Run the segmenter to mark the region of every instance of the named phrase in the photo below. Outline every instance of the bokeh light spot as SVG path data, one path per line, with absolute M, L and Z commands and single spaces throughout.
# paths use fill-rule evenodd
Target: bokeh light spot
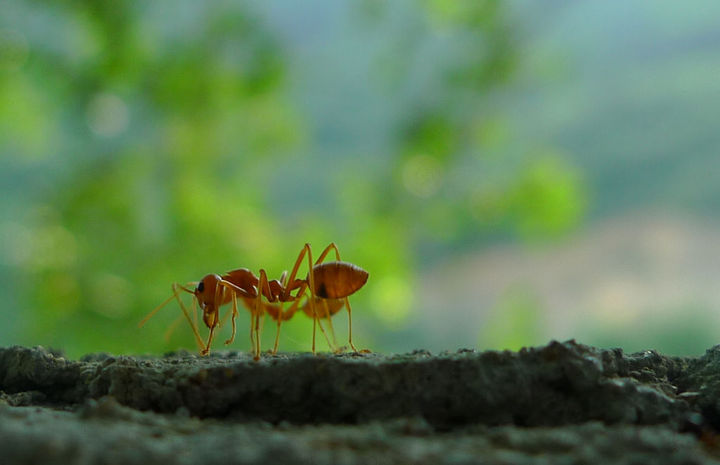
M 386 276 L 375 281 L 371 297 L 373 305 L 378 317 L 387 325 L 395 325 L 401 323 L 407 318 L 412 302 L 413 296 L 409 285 L 407 281 L 395 276 Z
M 125 279 L 117 275 L 106 273 L 100 273 L 93 279 L 92 286 L 92 299 L 93 305 L 92 309 L 97 313 L 110 318 L 119 318 L 129 314 L 132 291 L 130 283 Z
M 87 122 L 90 128 L 96 135 L 107 138 L 117 136 L 127 129 L 129 122 L 129 111 L 125 102 L 117 96 L 112 94 L 103 93 L 95 96 L 90 102 L 87 108 Z
M 406 161 L 402 169 L 402 181 L 405 188 L 411 193 L 419 197 L 426 198 L 431 196 L 436 193 L 442 183 L 442 176 L 439 162 L 435 158 L 425 155 L 416 155 Z
M 8 223 L 3 226 L 2 233 L 4 246 L 3 254 L 8 262 L 31 272 L 41 272 L 53 270 L 67 269 L 76 263 L 77 255 L 77 245 L 74 235 L 68 230 L 57 224 L 50 224 L 34 227 L 30 227 L 17 223 Z

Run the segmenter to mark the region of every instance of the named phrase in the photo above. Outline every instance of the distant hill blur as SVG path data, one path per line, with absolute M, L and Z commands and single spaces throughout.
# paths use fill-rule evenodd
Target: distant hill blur
M 547 341 L 552 338 L 562 340 L 573 338 L 602 346 L 619 346 L 628 350 L 657 349 L 680 355 L 697 355 L 718 341 L 720 298 L 720 224 L 716 221 L 702 223 L 674 217 L 652 216 L 630 216 L 605 222 L 568 241 L 549 246 L 525 248 L 516 246 L 500 247 L 454 259 L 426 273 L 421 280 L 425 284 L 417 299 L 417 311 L 410 324 L 409 332 L 426 334 L 425 347 L 432 350 L 451 349 L 476 345 L 486 348 L 517 348 Z
M 565 152 L 583 171 L 592 194 L 590 213 L 594 218 L 651 206 L 718 216 L 720 212 L 720 156 L 720 78 L 720 33 L 715 20 L 720 12 L 720 3 L 709 1 L 694 2 L 692 9 L 682 3 L 666 1 L 652 2 L 612 0 L 603 2 L 556 2 L 549 8 L 545 2 L 533 10 L 515 5 L 523 33 L 521 41 L 522 68 L 516 73 L 517 81 L 506 96 L 510 106 L 509 117 L 521 122 L 519 132 L 512 136 L 531 140 L 545 139 Z

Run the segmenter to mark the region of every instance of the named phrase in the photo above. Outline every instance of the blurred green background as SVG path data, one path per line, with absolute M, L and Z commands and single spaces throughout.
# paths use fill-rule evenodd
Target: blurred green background
M 352 297 L 355 344 L 381 352 L 467 348 L 517 348 L 559 338 L 635 350 L 654 348 L 675 354 L 698 354 L 720 339 L 720 271 L 720 130 L 720 34 L 713 20 L 720 4 L 702 0 L 691 9 L 670 1 L 559 2 L 314 0 L 303 2 L 128 2 L 3 0 L 0 33 L 0 344 L 46 345 L 76 356 L 89 352 L 143 353 L 195 347 L 189 328 L 181 324 L 168 341 L 162 335 L 180 313 L 173 302 L 140 330 L 136 322 L 170 294 L 170 285 L 237 268 L 266 269 L 272 278 L 291 267 L 305 241 L 318 253 L 333 240 L 344 257 L 370 272 L 368 285 Z M 311 319 L 299 314 L 283 327 L 282 350 L 310 350 Z M 233 349 L 249 350 L 246 311 Z M 334 318 L 340 341 L 346 338 L 346 313 Z M 271 347 L 273 327 L 268 323 L 263 345 Z

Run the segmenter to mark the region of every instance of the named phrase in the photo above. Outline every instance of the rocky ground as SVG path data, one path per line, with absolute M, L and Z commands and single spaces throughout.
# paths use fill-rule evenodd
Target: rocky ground
M 205 464 L 437 464 L 654 463 L 683 464 L 720 463 L 720 357 L 720 345 L 698 358 L 667 357 L 651 351 L 627 355 L 619 350 L 601 350 L 571 341 L 513 352 L 477 352 L 468 350 L 436 355 L 421 351 L 403 355 L 356 354 L 332 355 L 286 354 L 265 357 L 257 363 L 245 353 L 221 352 L 206 358 L 182 352 L 159 358 L 92 355 L 75 362 L 41 348 L 12 347 L 0 349 L 0 464 Z

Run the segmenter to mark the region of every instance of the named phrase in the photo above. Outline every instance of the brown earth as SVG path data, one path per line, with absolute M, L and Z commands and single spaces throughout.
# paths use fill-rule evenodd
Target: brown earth
M 424 350 L 402 355 L 356 354 L 284 354 L 264 357 L 257 363 L 246 353 L 222 352 L 205 357 L 179 352 L 161 358 L 91 355 L 75 362 L 41 348 L 0 348 L 0 463 L 7 464 L 210 464 L 297 463 L 319 464 L 472 463 L 683 463 L 717 463 L 720 443 L 720 345 L 698 358 L 667 357 L 651 351 L 627 355 L 618 349 L 602 350 L 568 341 L 514 352 L 477 352 L 470 350 L 432 355 Z

